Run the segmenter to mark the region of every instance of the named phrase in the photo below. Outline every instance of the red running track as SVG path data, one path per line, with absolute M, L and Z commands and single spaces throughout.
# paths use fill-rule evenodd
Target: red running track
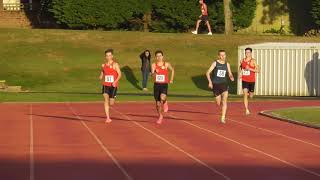
M 297 106 L 320 106 L 320 101 L 283 101 L 279 102 L 255 102 L 251 104 L 252 115 L 245 117 L 242 103 L 229 103 L 227 119 L 227 124 L 219 124 L 219 112 L 213 103 L 170 103 L 170 109 L 162 125 L 154 124 L 157 118 L 154 103 L 121 103 L 114 106 L 111 111 L 111 115 L 114 121 L 110 124 L 104 124 L 103 103 L 69 103 L 0 104 L 1 117 L 0 122 L 1 133 L 0 138 L 0 179 L 10 180 L 27 179 L 33 180 L 52 179 L 72 179 L 83 180 L 87 179 L 138 180 L 192 180 L 196 179 L 205 180 L 219 179 L 254 180 L 281 180 L 320 179 L 320 131 L 272 119 L 258 115 L 258 111 Z

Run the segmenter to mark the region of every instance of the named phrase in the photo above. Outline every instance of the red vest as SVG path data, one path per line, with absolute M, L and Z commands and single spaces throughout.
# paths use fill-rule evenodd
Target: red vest
M 160 66 L 156 63 L 155 73 L 154 80 L 155 83 L 166 84 L 168 84 L 169 83 L 168 72 L 167 68 L 165 67 L 165 63 L 164 61 L 162 66 Z
M 255 77 L 255 73 L 254 71 L 246 70 L 247 65 L 250 69 L 255 69 L 255 66 L 251 66 L 252 59 L 248 61 L 244 61 L 246 60 L 244 58 L 241 63 L 242 75 L 242 81 L 249 82 L 255 82 L 256 78 Z
M 110 65 L 106 64 L 104 64 L 103 69 L 103 74 L 104 76 L 103 81 L 104 79 L 103 84 L 105 86 L 112 86 L 112 84 L 118 77 L 118 73 L 114 68 L 114 63 L 113 61 Z M 118 87 L 118 83 L 117 84 L 116 82 L 115 87 Z

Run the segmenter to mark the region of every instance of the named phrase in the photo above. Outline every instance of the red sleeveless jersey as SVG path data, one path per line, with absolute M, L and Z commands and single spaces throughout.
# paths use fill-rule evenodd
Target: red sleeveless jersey
M 113 61 L 110 65 L 106 64 L 104 64 L 103 69 L 104 80 L 103 83 L 104 86 L 109 86 L 111 87 L 113 82 L 118 78 L 118 73 L 114 68 L 114 63 Z M 116 83 L 114 87 L 118 87 L 118 83 Z
M 165 61 L 162 66 L 160 66 L 156 63 L 155 73 L 154 80 L 155 83 L 166 84 L 168 84 L 169 83 L 168 72 L 167 68 L 165 66 Z
M 252 59 L 248 61 L 244 61 L 246 60 L 244 58 L 241 63 L 242 75 L 242 81 L 249 82 L 255 82 L 256 78 L 255 76 L 255 72 L 254 71 L 246 70 L 246 68 L 248 65 L 250 69 L 254 69 L 256 68 L 255 66 L 251 66 Z
M 207 6 L 204 2 L 201 6 L 201 9 L 202 15 L 207 16 L 208 16 L 208 13 Z

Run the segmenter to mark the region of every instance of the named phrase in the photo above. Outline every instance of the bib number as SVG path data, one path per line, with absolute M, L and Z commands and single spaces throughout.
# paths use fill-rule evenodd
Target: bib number
M 242 74 L 245 76 L 249 76 L 250 74 L 250 70 L 243 70 Z
M 226 75 L 226 71 L 224 70 L 218 70 L 217 74 L 217 78 L 218 77 L 224 78 Z
M 110 75 L 106 75 L 108 76 L 105 76 L 105 82 L 109 83 L 113 83 L 114 81 L 114 76 Z
M 156 82 L 165 82 L 165 75 L 156 75 Z

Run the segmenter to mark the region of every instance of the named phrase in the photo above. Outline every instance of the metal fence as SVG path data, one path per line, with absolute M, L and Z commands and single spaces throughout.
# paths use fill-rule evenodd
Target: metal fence
M 287 96 L 320 96 L 320 59 L 319 55 L 320 51 L 320 43 L 264 43 L 262 44 L 255 44 L 240 46 L 238 49 L 238 62 L 240 65 L 240 60 L 245 57 L 245 48 L 250 46 L 253 50 L 253 56 L 257 63 L 261 68 L 261 72 L 256 75 L 256 85 L 255 94 L 258 95 Z M 240 79 L 238 85 L 238 94 L 242 94 L 242 84 Z

